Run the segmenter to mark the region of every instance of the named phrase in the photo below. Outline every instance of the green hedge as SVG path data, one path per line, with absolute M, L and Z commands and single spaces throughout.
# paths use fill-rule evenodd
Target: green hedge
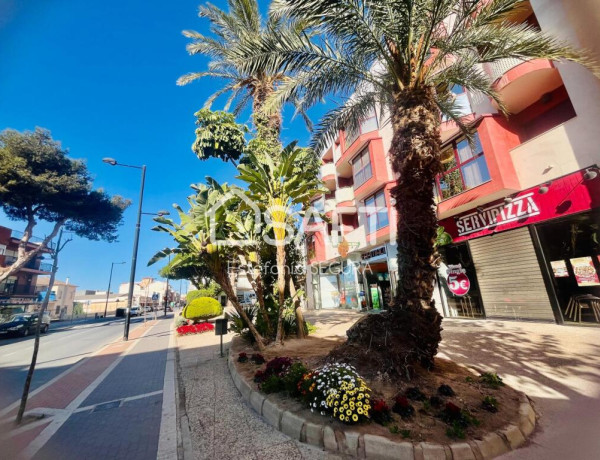
M 219 302 L 215 299 L 207 297 L 200 297 L 192 300 L 184 309 L 182 313 L 185 318 L 197 321 L 205 320 L 222 315 L 223 309 Z

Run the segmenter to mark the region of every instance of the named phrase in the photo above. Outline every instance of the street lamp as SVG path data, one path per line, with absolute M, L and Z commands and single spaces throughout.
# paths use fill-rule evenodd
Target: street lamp
M 112 262 L 111 264 L 111 268 L 110 273 L 106 300 L 104 314 L 104 318 L 106 318 L 107 314 L 107 309 L 110 291 L 113 269 L 115 264 L 125 264 L 126 262 L 124 261 L 122 262 Z
M 103 158 L 103 162 L 113 166 L 121 166 L 142 170 L 139 203 L 135 231 L 134 242 L 130 275 L 128 296 L 123 340 L 127 341 L 128 339 L 130 322 L 130 310 L 132 305 L 137 257 L 139 239 L 140 225 L 142 210 L 143 195 L 145 182 L 146 165 L 139 166 L 122 164 L 111 158 Z

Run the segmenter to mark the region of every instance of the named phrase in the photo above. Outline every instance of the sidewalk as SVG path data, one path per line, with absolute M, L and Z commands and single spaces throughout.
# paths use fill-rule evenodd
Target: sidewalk
M 255 460 L 334 459 L 343 458 L 293 440 L 266 424 L 261 417 L 245 404 L 233 383 L 228 369 L 226 358 L 232 333 L 224 337 L 224 358 L 219 357 L 219 337 L 209 332 L 198 335 L 177 337 L 180 408 L 185 407 L 185 413 L 178 413 L 183 447 L 183 460 L 202 459 L 251 459 Z
M 31 395 L 26 412 L 44 414 L 43 418 L 12 431 L 10 438 L 6 440 L 3 452 L 11 454 L 7 458 L 68 459 L 105 459 L 109 458 L 148 459 L 157 458 L 163 410 L 163 392 L 172 320 L 171 314 L 166 318 L 139 325 L 131 330 L 129 342 L 116 341 L 100 350 L 67 373 Z M 17 408 L 8 408 L 2 417 L 13 419 Z M 171 452 L 176 450 L 174 435 Z

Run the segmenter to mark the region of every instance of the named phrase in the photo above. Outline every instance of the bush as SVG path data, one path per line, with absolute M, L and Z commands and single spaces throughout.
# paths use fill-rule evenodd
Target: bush
M 415 410 L 413 406 L 409 403 L 408 399 L 404 396 L 397 396 L 395 399 L 395 403 L 392 409 L 395 413 L 399 414 L 403 418 L 407 418 L 411 417 L 415 414 Z
M 276 375 L 270 375 L 259 385 L 261 390 L 262 391 L 267 394 L 279 392 L 283 391 L 285 387 L 284 383 L 282 378 Z
M 283 378 L 283 382 L 286 392 L 291 396 L 296 397 L 300 396 L 300 390 L 298 389 L 298 385 L 301 380 L 308 370 L 302 363 L 296 362 L 291 365 Z
M 406 390 L 405 395 L 408 399 L 416 401 L 424 401 L 426 398 L 426 396 L 419 388 L 415 387 L 411 387 Z
M 198 293 L 197 297 L 210 297 L 218 300 L 219 296 L 222 293 L 221 288 L 215 281 L 211 281 L 207 287 L 201 288 L 196 291 L 192 291 Z
M 443 396 L 447 396 L 450 397 L 455 396 L 455 392 L 454 391 L 449 385 L 443 384 L 438 388 L 438 393 Z
M 189 305 L 193 300 L 197 298 L 202 297 L 199 290 L 192 290 L 188 292 L 186 296 L 186 305 Z
M 490 388 L 496 389 L 500 387 L 505 385 L 502 380 L 496 373 L 491 373 L 487 372 L 481 374 L 479 378 L 480 382 Z
M 248 342 L 253 344 L 255 341 L 254 336 L 251 334 L 245 321 L 237 312 L 233 312 L 228 316 L 231 321 L 229 329 L 233 332 L 238 334 Z M 248 317 L 251 322 L 254 322 L 254 319 L 257 313 L 257 308 L 252 306 L 247 306 L 249 307 L 244 307 L 244 311 Z
M 223 310 L 222 307 L 218 301 L 212 298 L 206 297 L 200 297 L 193 300 L 183 309 L 183 317 L 197 321 L 205 320 L 221 315 Z
M 385 400 L 381 399 L 377 399 L 372 402 L 371 417 L 376 423 L 383 425 L 391 421 L 391 413 L 390 409 Z
M 498 401 L 492 396 L 488 396 L 483 397 L 485 398 L 482 401 L 482 408 L 490 412 L 495 413 L 498 411 Z

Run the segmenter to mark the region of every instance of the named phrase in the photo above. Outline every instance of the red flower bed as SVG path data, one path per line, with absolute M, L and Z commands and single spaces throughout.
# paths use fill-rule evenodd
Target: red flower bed
M 177 333 L 180 335 L 198 334 L 214 330 L 214 325 L 207 322 L 195 324 L 189 325 L 184 325 L 177 328 Z

